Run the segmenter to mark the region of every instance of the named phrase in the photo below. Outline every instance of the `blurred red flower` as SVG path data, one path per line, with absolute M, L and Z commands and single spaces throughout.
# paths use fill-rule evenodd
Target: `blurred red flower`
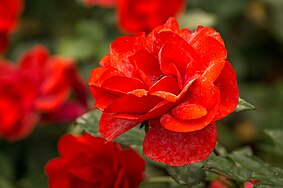
M 117 6 L 117 14 L 118 24 L 121 30 L 128 33 L 136 33 L 141 31 L 145 32 L 149 32 L 157 26 L 162 24 L 170 17 L 175 16 L 183 10 L 185 6 L 185 0 L 168 0 L 166 1 L 160 0 L 104 0 L 83 0 L 84 4 L 89 7 L 94 6 L 98 6 L 106 8 L 109 8 Z
M 144 178 L 145 162 L 133 149 L 122 149 L 119 144 L 112 142 L 105 142 L 104 138 L 94 137 L 86 133 L 80 136 L 66 135 L 62 136 L 58 143 L 58 150 L 61 158 L 56 158 L 48 162 L 46 166 L 46 172 L 49 178 L 49 188 L 94 188 L 137 188 L 140 183 Z
M 94 6 L 98 6 L 102 7 L 107 8 L 115 7 L 117 3 L 117 0 L 83 0 L 83 2 L 85 5 L 89 7 Z
M 36 89 L 32 82 L 23 75 L 21 71 L 10 62 L 0 60 L 0 137 L 4 137 L 11 141 L 17 140 L 22 138 L 29 134 L 33 129 L 39 117 L 37 113 L 33 108 L 33 104 L 36 97 Z
M 123 31 L 131 33 L 141 32 L 139 31 L 149 32 L 155 27 L 162 24 L 169 18 L 178 14 L 184 8 L 185 4 L 185 0 L 165 0 L 167 1 L 161 0 L 118 0 L 118 19 L 119 25 Z
M 73 61 L 72 60 L 51 56 L 45 47 L 41 46 L 36 46 L 24 54 L 18 64 L 14 64 L 0 59 L 0 136 L 6 138 L 7 140 L 14 141 L 21 139 L 29 135 L 40 118 L 43 121 L 66 121 L 73 120 L 84 113 L 87 109 L 86 98 L 86 87 L 79 75 Z M 76 98 L 70 98 L 73 91 L 75 94 Z
M 6 49 L 8 44 L 9 36 L 16 28 L 18 24 L 18 18 L 22 11 L 23 7 L 23 1 L 21 0 L 1 0 L 0 3 L 0 53 L 1 53 Z
M 38 89 L 37 99 L 35 101 L 35 109 L 43 114 L 44 120 L 58 121 L 73 120 L 85 112 L 87 107 L 86 91 L 86 87 L 81 77 L 78 73 L 75 63 L 72 59 L 63 58 L 50 55 L 45 47 L 38 45 L 27 51 L 22 57 L 19 62 L 20 69 L 34 84 Z M 76 97 L 75 99 L 71 99 L 72 92 L 74 92 Z
M 96 101 L 96 107 L 103 111 L 100 121 L 100 132 L 108 141 L 113 139 L 144 121 L 149 120 L 150 128 L 145 137 L 143 145 L 144 154 L 154 160 L 176 166 L 184 165 L 204 160 L 214 149 L 216 142 L 216 127 L 214 122 L 226 116 L 236 108 L 239 96 L 235 73 L 231 65 L 226 59 L 227 53 L 221 36 L 213 28 L 199 26 L 194 33 L 187 29 L 180 29 L 177 22 L 174 18 L 170 18 L 165 24 L 156 28 L 146 36 L 143 32 L 132 36 L 124 36 L 117 39 L 110 45 L 110 53 L 100 61 L 101 67 L 94 69 L 90 75 L 89 84 L 92 93 Z

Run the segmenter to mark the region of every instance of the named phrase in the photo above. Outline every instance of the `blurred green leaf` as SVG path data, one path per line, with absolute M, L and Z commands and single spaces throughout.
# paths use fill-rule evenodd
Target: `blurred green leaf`
M 101 135 L 98 130 L 99 130 L 98 124 L 101 114 L 101 112 L 97 110 L 93 110 L 95 111 L 88 112 L 81 116 L 82 117 L 77 118 L 76 123 L 75 121 L 75 126 L 77 126 L 83 130 L 93 135 L 94 136 L 101 136 Z
M 283 130 L 281 129 L 274 129 L 270 130 L 264 130 L 265 135 L 267 135 L 272 141 L 272 143 L 263 145 L 262 147 L 266 150 L 270 152 L 270 151 L 283 156 Z
M 0 187 L 3 188 L 13 188 L 13 187 L 10 182 L 5 179 L 2 179 L 0 176 Z M 2 172 L 2 169 L 1 170 Z
M 257 108 L 243 99 L 241 98 L 239 98 L 238 104 L 235 110 L 235 112 L 238 112 L 250 110 L 254 110 Z
M 204 181 L 205 183 L 205 174 L 204 169 L 203 171 L 197 163 L 194 164 L 186 166 L 176 167 L 170 166 L 166 166 L 166 168 L 168 172 L 173 178 L 177 183 L 186 185 L 192 187 L 192 186 L 201 185 Z
M 250 148 L 247 147 L 242 149 L 235 151 L 225 156 L 217 156 L 214 154 L 212 154 L 204 165 L 203 168 L 206 170 L 222 175 L 239 182 L 245 182 L 249 181 L 253 179 L 258 182 L 258 187 L 264 187 L 268 186 L 279 187 L 283 185 L 283 170 L 279 168 L 270 166 L 252 154 L 252 152 Z
M 101 112 L 96 110 L 95 110 L 85 114 L 77 119 L 75 125 L 79 126 L 82 129 L 86 131 L 95 136 L 101 136 L 101 134 L 99 132 L 99 128 L 98 123 L 100 118 Z M 143 140 L 145 135 L 145 133 L 144 129 L 140 129 L 138 125 L 130 130 L 113 140 L 124 145 L 142 145 Z
M 8 158 L 4 155 L 5 154 L 0 153 L 0 179 L 1 177 L 0 181 L 0 185 L 1 185 L 1 182 L 5 180 L 8 180 L 12 179 L 13 172 L 12 167 L 12 165 Z M 0 186 L 0 187 L 2 188 L 2 186 Z M 1 180 L 2 179 L 4 180 Z
M 263 167 L 253 173 L 251 178 L 252 178 L 256 179 L 260 181 L 259 183 L 259 187 L 263 188 L 268 186 L 273 187 L 282 187 L 283 183 L 283 170 L 279 168 L 274 167 L 270 167 L 266 166 L 268 167 Z
M 213 26 L 216 24 L 217 20 L 217 19 L 216 15 L 199 9 L 197 9 L 189 11 L 181 16 L 180 17 L 178 20 L 179 20 L 179 24 L 181 28 L 188 28 L 195 29 L 197 26 L 201 25 L 206 26 Z

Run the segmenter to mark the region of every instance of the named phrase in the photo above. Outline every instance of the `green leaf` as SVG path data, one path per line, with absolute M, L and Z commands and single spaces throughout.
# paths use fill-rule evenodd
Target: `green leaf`
M 241 98 L 239 98 L 238 104 L 235 110 L 235 112 L 238 112 L 250 110 L 254 110 L 257 108 L 243 99 Z
M 263 147 L 265 150 L 270 152 L 270 151 L 280 155 L 283 155 L 283 130 L 281 129 L 273 129 L 271 130 L 264 130 L 264 132 L 272 141 L 273 142 L 269 144 L 265 144 Z
M 0 178 L 7 179 L 5 180 L 10 179 L 12 179 L 13 172 L 12 167 L 12 165 L 9 159 L 6 155 L 3 154 L 5 153 L 0 153 L 0 169 L 1 167 L 0 174 Z M 0 187 L 2 187 L 1 185 Z
M 256 171 L 252 174 L 252 178 L 256 179 L 260 181 L 259 183 L 259 187 L 268 187 L 266 186 L 275 187 L 282 187 L 283 183 L 283 170 L 279 168 L 275 167 L 273 167 L 265 166 L 267 167 L 263 167 Z
M 75 127 L 76 126 L 85 131 L 93 135 L 94 136 L 101 136 L 101 134 L 99 132 L 99 128 L 98 124 L 101 114 L 101 112 L 97 110 L 95 110 L 86 113 L 78 118 L 77 119 L 75 123 Z
M 242 149 L 235 151 L 227 155 L 221 156 L 217 156 L 214 154 L 212 154 L 204 165 L 203 169 L 229 178 L 242 183 L 249 181 L 253 179 L 258 182 L 256 187 L 281 187 L 283 184 L 283 170 L 279 168 L 270 166 L 252 154 L 252 152 L 250 148 L 247 147 Z
M 96 110 L 94 110 L 83 115 L 76 120 L 75 125 L 79 127 L 81 129 L 93 135 L 94 136 L 102 136 L 99 132 L 99 128 L 98 124 L 101 114 L 101 112 Z M 115 139 L 114 141 L 115 141 L 124 145 L 142 145 L 143 140 L 145 135 L 145 133 L 144 129 L 139 129 L 139 126 L 136 126 Z
M 13 188 L 13 187 L 10 182 L 5 179 L 2 179 L 2 177 L 0 177 L 0 187 L 3 188 Z
M 166 166 L 166 169 L 168 172 L 173 178 L 177 183 L 186 185 L 190 187 L 200 185 L 202 185 L 204 181 L 205 183 L 205 171 L 199 167 L 203 165 L 200 163 L 197 163 L 186 166 L 176 167 L 170 166 Z

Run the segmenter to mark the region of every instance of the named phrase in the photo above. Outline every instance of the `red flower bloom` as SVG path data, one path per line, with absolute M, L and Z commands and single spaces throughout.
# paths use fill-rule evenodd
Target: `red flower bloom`
M 176 166 L 184 165 L 204 160 L 214 149 L 216 142 L 216 127 L 214 122 L 226 116 L 234 110 L 237 105 L 239 96 L 235 73 L 230 64 L 226 59 L 227 53 L 221 36 L 212 28 L 199 26 L 194 33 L 187 29 L 179 29 L 178 24 L 174 18 L 170 18 L 165 24 L 156 28 L 146 36 L 143 32 L 133 36 L 124 36 L 117 39 L 110 45 L 110 54 L 103 58 L 100 63 L 101 67 L 94 69 L 90 75 L 89 84 L 93 95 L 96 100 L 96 107 L 103 111 L 100 121 L 100 133 L 108 140 L 112 140 L 145 120 L 149 120 L 150 128 L 145 137 L 143 147 L 145 155 L 154 160 Z
M 98 188 L 134 188 L 138 186 L 144 177 L 145 161 L 136 152 L 131 149 L 122 150 L 119 144 L 112 142 L 105 143 L 104 139 L 97 137 L 93 137 L 89 134 L 85 134 L 81 136 L 74 136 L 70 135 L 65 135 L 59 140 L 58 147 L 60 157 L 49 161 L 46 166 L 46 172 L 49 178 L 49 187 L 52 188 Z
M 38 119 L 38 114 L 34 111 L 33 107 L 33 103 L 36 97 L 36 89 L 30 80 L 25 77 L 12 63 L 0 60 L 0 137 L 4 137 L 11 141 L 23 138 L 32 131 Z
M 24 54 L 22 58 L 18 64 L 14 65 L 12 63 L 1 60 L 0 65 L 0 136 L 12 141 L 18 140 L 23 138 L 30 134 L 39 119 L 39 114 L 42 121 L 66 121 L 73 120 L 84 113 L 87 107 L 86 100 L 86 88 L 77 71 L 73 61 L 57 57 L 50 56 L 45 48 L 41 46 L 37 46 Z M 77 97 L 71 100 L 71 95 L 73 90 Z
M 41 46 L 36 46 L 24 54 L 20 61 L 20 67 L 22 72 L 33 81 L 34 85 L 38 88 L 38 94 L 37 98 L 35 102 L 35 107 L 39 112 L 43 113 L 43 118 L 47 120 L 73 120 L 84 113 L 86 110 L 86 89 L 84 84 L 79 74 L 78 73 L 73 60 L 59 57 L 55 57 L 50 55 L 45 47 Z M 76 100 L 70 100 L 70 97 L 73 90 L 76 95 Z
M 115 7 L 117 3 L 117 0 L 83 0 L 83 2 L 85 5 L 89 7 L 94 6 L 98 6 L 102 7 L 107 8 Z
M 0 53 L 2 52 L 6 49 L 8 42 L 8 37 L 15 29 L 18 23 L 18 18 L 23 8 L 23 1 L 21 0 L 1 0 L 0 3 Z
M 164 23 L 169 17 L 175 16 L 183 9 L 185 4 L 185 0 L 169 0 L 165 1 L 161 0 L 118 0 L 118 19 L 120 28 L 126 32 L 135 33 L 140 31 L 149 32 L 155 27 L 159 25 Z

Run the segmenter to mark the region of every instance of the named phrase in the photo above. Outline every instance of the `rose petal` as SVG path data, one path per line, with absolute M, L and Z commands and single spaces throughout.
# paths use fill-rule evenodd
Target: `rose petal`
M 146 113 L 150 110 L 157 104 L 161 101 L 161 99 L 155 96 L 148 95 L 140 97 L 130 94 L 128 94 L 121 97 L 114 101 L 110 104 L 107 107 L 104 111 L 106 112 L 121 113 L 129 113 L 133 114 L 137 113 L 139 114 Z
M 139 118 L 142 120 L 147 120 L 156 118 L 165 113 L 172 108 L 175 104 L 176 103 L 169 102 L 166 100 L 163 101 L 159 103 L 147 113 L 145 114 L 141 117 Z
M 155 83 L 162 75 L 162 73 L 160 69 L 158 60 L 146 51 L 139 51 L 141 52 L 137 52 L 132 58 L 132 62 L 133 60 L 135 63 L 135 65 L 142 79 L 149 87 Z
M 125 171 L 124 172 L 128 178 L 128 183 L 133 187 L 138 187 L 139 183 L 144 179 L 144 175 L 146 174 L 142 173 L 145 171 L 145 160 L 134 151 L 130 149 L 126 149 L 128 150 L 124 150 L 121 154 L 121 159 Z M 132 160 L 129 160 L 130 159 Z
M 220 99 L 220 92 L 219 90 L 210 80 L 201 78 L 195 81 L 191 87 L 189 88 L 188 95 L 185 97 L 184 102 L 189 102 L 192 104 L 197 104 L 202 106 L 208 110 L 215 107 L 215 105 L 219 103 Z
M 216 143 L 216 138 L 217 134 L 216 127 L 215 123 L 212 123 L 201 130 L 188 133 L 180 133 L 169 131 L 163 128 L 158 121 L 150 121 L 150 128 L 145 137 L 143 144 L 143 151 L 146 156 L 153 160 L 171 165 L 172 166 L 179 166 L 186 165 L 204 160 L 210 155 L 215 147 Z
M 219 77 L 216 81 L 215 84 L 219 89 L 221 94 L 221 98 L 218 112 L 214 120 L 218 120 L 226 116 L 232 112 L 233 112 L 236 107 L 238 103 L 239 96 L 239 92 L 237 84 L 235 71 L 233 69 L 231 65 L 227 60 L 225 66 L 223 69 Z
M 138 121 L 142 122 L 142 121 L 155 118 L 160 116 L 161 115 L 165 113 L 172 108 L 175 104 L 166 100 L 163 101 L 159 103 L 147 113 L 145 114 L 128 114 L 118 113 L 114 115 L 114 117 L 122 119 Z
M 176 78 L 170 75 L 162 77 L 160 80 L 159 80 L 149 89 L 148 94 L 160 97 L 171 102 L 176 102 L 177 98 L 178 93 L 179 95 L 180 89 L 178 88 L 178 84 Z
M 110 93 L 105 90 L 95 86 L 91 86 L 90 89 L 93 96 L 96 100 L 95 107 L 103 111 L 108 106 L 115 100 L 118 99 L 118 96 Z
M 55 158 L 48 162 L 46 166 L 45 165 L 45 170 L 48 175 L 49 181 L 48 179 L 48 184 L 50 188 L 64 187 L 69 188 L 71 187 L 69 176 L 69 173 L 66 171 L 67 161 L 65 161 L 59 158 Z
M 183 103 L 177 106 L 171 111 L 173 115 L 174 116 L 179 119 L 182 120 L 186 120 L 197 119 L 202 117 L 206 115 L 207 113 L 207 111 L 203 106 L 195 104 L 185 103 Z
M 138 79 L 134 78 L 130 78 L 121 76 L 112 76 L 104 81 L 101 86 L 103 88 L 113 93 L 118 95 L 125 94 L 132 91 L 132 90 L 141 89 L 147 89 L 147 87 L 143 82 Z
M 200 40 L 201 41 L 205 41 L 205 38 L 209 36 L 215 38 L 218 42 L 224 46 L 224 42 L 220 34 L 212 28 L 208 27 L 198 26 L 196 30 L 192 35 L 191 39 L 190 39 L 189 43 L 193 45 L 194 44 L 198 44 Z
M 135 65 L 133 65 L 131 61 L 130 62 L 129 57 L 133 55 L 138 51 L 143 50 L 144 46 L 145 34 L 141 33 L 134 36 L 123 36 L 118 38 L 111 44 L 110 49 L 110 56 L 111 66 L 115 68 L 121 72 L 127 77 L 135 77 L 136 73 Z
M 159 55 L 160 66 L 163 73 L 166 74 L 175 74 L 175 71 L 166 67 L 172 63 L 175 65 L 181 77 L 178 81 L 179 83 L 183 83 L 184 83 L 186 78 L 187 78 L 186 71 L 187 65 L 191 63 L 193 61 L 197 61 L 199 58 L 196 53 L 194 49 L 184 40 L 180 37 L 174 37 L 175 40 L 171 40 L 165 43 L 160 50 Z M 180 85 L 182 89 L 182 85 L 180 84 Z
M 209 110 L 206 115 L 198 119 L 186 120 L 182 120 L 178 118 L 173 117 L 172 115 L 168 113 L 163 115 L 160 117 L 160 121 L 163 127 L 171 131 L 180 132 L 191 132 L 196 131 L 202 129 L 212 122 L 219 107 L 216 105 L 213 109 Z
M 111 67 L 100 67 L 92 70 L 90 77 L 88 82 L 89 86 L 94 86 L 101 87 L 102 83 L 107 79 L 113 76 L 123 76 L 123 74 L 116 69 Z
M 55 111 L 51 113 L 41 115 L 43 116 L 42 118 L 46 121 L 72 121 L 76 119 L 78 117 L 82 115 L 86 112 L 86 110 L 85 106 L 78 102 L 66 102 L 66 103 L 62 105 Z
M 111 141 L 125 132 L 131 129 L 140 123 L 140 122 L 115 118 L 112 113 L 107 113 L 103 112 L 99 122 L 99 132 L 104 136 L 107 141 Z

